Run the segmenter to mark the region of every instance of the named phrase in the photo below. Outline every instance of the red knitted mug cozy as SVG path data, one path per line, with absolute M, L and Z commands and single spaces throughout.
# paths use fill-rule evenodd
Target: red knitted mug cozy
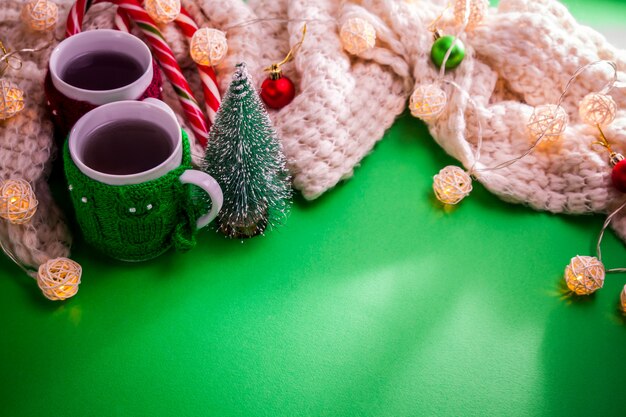
M 75 123 L 84 115 L 98 106 L 85 101 L 71 99 L 60 92 L 55 88 L 50 75 L 50 71 L 48 71 L 44 83 L 44 89 L 52 119 L 59 134 L 58 138 L 65 138 Z M 142 100 L 149 97 L 162 99 L 162 78 L 157 63 L 153 59 L 153 77 L 151 83 L 138 100 Z

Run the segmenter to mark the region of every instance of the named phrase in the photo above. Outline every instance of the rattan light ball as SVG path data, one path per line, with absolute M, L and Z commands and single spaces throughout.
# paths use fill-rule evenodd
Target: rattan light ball
M 77 263 L 67 258 L 57 258 L 48 261 L 40 266 L 37 277 L 37 282 L 45 297 L 51 300 L 64 300 L 73 296 L 78 292 L 79 285 L 81 281 L 82 271 L 82 267 Z
M 623 312 L 626 313 L 626 285 L 625 285 L 620 295 L 620 306 Z
M 16 84 L 4 78 L 0 78 L 0 120 L 6 120 L 14 116 L 24 109 L 24 93 Z
M 482 22 L 488 13 L 489 4 L 489 0 L 470 0 L 468 22 L 465 30 L 472 30 Z M 456 0 L 454 4 L 454 15 L 455 23 L 459 26 L 463 25 L 466 15 L 466 0 Z
M 447 103 L 447 95 L 437 84 L 422 84 L 415 89 L 410 98 L 409 107 L 412 115 L 425 121 L 430 121 L 435 119 L 445 110 Z
M 172 22 L 178 17 L 181 11 L 181 0 L 145 0 L 144 7 L 146 11 L 153 20 L 158 23 L 165 24 Z
M 374 27 L 366 20 L 359 18 L 350 18 L 342 26 L 340 32 L 340 37 L 344 48 L 350 53 L 354 55 L 360 54 L 374 47 L 376 39 L 376 32 Z
M 26 3 L 22 9 L 21 18 L 30 28 L 36 31 L 45 31 L 54 28 L 58 20 L 58 6 L 50 0 L 35 0 L 28 3 Z
M 604 266 L 596 257 L 584 256 L 577 256 L 572 258 L 565 270 L 565 280 L 569 289 L 578 295 L 588 295 L 593 293 L 603 287 L 605 276 L 605 270 Z
M 24 224 L 31 220 L 37 211 L 38 201 L 32 188 L 28 182 L 22 179 L 10 179 L 5 181 L 0 182 L 0 217 L 7 220 L 11 223 L 16 224 Z
M 605 126 L 613 122 L 616 116 L 617 106 L 613 98 L 609 95 L 597 93 L 590 93 L 584 97 L 579 106 L 579 115 L 584 122 L 592 126 Z
M 467 172 L 457 166 L 445 166 L 438 174 L 433 177 L 433 189 L 438 200 L 445 204 L 453 205 L 458 203 L 466 197 L 472 190 L 472 182 L 471 178 Z
M 536 140 L 541 137 L 541 141 L 551 141 L 558 140 L 567 128 L 569 121 L 569 117 L 565 110 L 560 106 L 552 104 L 542 105 L 536 107 L 527 125 L 532 140 Z
M 195 32 L 190 43 L 190 55 L 195 62 L 201 65 L 210 66 L 217 65 L 223 60 L 227 53 L 228 49 L 228 45 L 225 33 L 219 30 L 210 28 L 201 28 Z

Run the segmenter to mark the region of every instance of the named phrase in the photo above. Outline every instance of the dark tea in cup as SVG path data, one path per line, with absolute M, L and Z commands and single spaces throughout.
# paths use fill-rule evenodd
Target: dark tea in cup
M 55 90 L 68 99 L 85 102 L 97 106 L 117 101 L 140 99 L 152 82 L 154 74 L 152 56 L 146 44 L 133 35 L 119 31 L 104 29 L 99 29 L 76 34 L 62 41 L 52 51 L 49 64 L 51 82 Z M 57 109 L 62 112 L 66 109 Z
M 155 168 L 165 161 L 173 153 L 173 145 L 168 132 L 159 125 L 145 120 L 125 119 L 108 122 L 97 127 L 88 134 L 82 156 L 85 164 L 93 170 L 110 175 L 130 175 L 140 173 Z
M 141 77 L 145 70 L 144 66 L 136 59 L 131 56 L 120 52 L 102 51 L 89 51 L 74 57 L 68 62 L 60 75 L 62 80 L 71 85 L 80 89 L 100 91 L 117 89 L 129 85 Z

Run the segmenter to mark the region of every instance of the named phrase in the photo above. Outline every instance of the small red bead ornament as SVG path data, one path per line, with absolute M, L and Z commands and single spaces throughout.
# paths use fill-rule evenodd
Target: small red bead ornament
M 291 103 L 295 96 L 295 87 L 292 81 L 287 77 L 282 74 L 282 70 L 278 64 L 272 64 L 269 77 L 264 80 L 261 87 L 260 95 L 267 106 L 273 109 L 280 109 Z
M 614 152 L 607 139 L 600 125 L 596 125 L 597 128 L 600 134 L 599 140 L 593 143 L 604 147 L 610 153 L 609 158 L 609 162 L 612 168 L 611 175 L 611 180 L 614 187 L 620 191 L 626 193 L 626 160 L 624 156 L 618 152 Z
M 611 178 L 613 186 L 620 191 L 626 193 L 626 161 L 623 155 L 614 152 L 611 156 L 611 163 L 613 166 L 611 173 Z
M 270 74 L 263 82 L 260 91 L 260 96 L 268 107 L 274 109 L 281 109 L 292 102 L 295 96 L 295 87 L 293 82 L 282 73 L 282 66 L 294 59 L 294 55 L 301 46 L 306 35 L 306 23 L 303 27 L 301 40 L 291 49 L 287 55 L 281 62 L 273 64 L 265 69 Z

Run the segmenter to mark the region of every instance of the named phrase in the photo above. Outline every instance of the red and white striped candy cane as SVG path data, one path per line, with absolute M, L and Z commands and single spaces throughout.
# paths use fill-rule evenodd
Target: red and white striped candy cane
M 130 18 L 127 13 L 123 12 L 122 13 L 118 7 L 117 12 L 115 18 L 115 25 L 118 30 L 128 33 L 130 33 L 131 29 L 131 22 Z
M 175 90 L 195 137 L 202 146 L 206 146 L 209 126 L 178 64 L 172 51 L 155 23 L 141 6 L 137 0 L 77 0 L 70 10 L 67 22 L 66 36 L 71 36 L 81 31 L 85 13 L 92 4 L 107 2 L 115 4 L 136 23 L 146 37 L 147 42 L 151 47 L 154 55 Z M 118 26 L 128 28 L 128 18 L 121 16 L 115 21 Z
M 202 83 L 206 106 L 207 113 L 212 124 L 215 120 L 215 117 L 221 101 L 215 72 L 211 66 L 198 65 L 197 66 Z M 191 40 L 194 34 L 198 29 L 198 26 L 186 9 L 181 6 L 181 12 L 176 20 L 177 24 L 188 41 L 191 45 Z
M 213 67 L 196 64 L 198 69 L 203 89 L 207 114 L 211 123 L 214 123 L 216 114 L 221 101 L 219 90 L 217 84 L 217 79 Z M 181 11 L 176 21 L 177 24 L 190 44 L 194 33 L 198 30 L 198 26 L 186 9 L 181 6 Z M 127 16 L 123 9 L 118 8 L 116 19 L 116 24 L 120 30 L 124 30 L 129 31 L 128 26 L 124 26 L 124 17 Z

